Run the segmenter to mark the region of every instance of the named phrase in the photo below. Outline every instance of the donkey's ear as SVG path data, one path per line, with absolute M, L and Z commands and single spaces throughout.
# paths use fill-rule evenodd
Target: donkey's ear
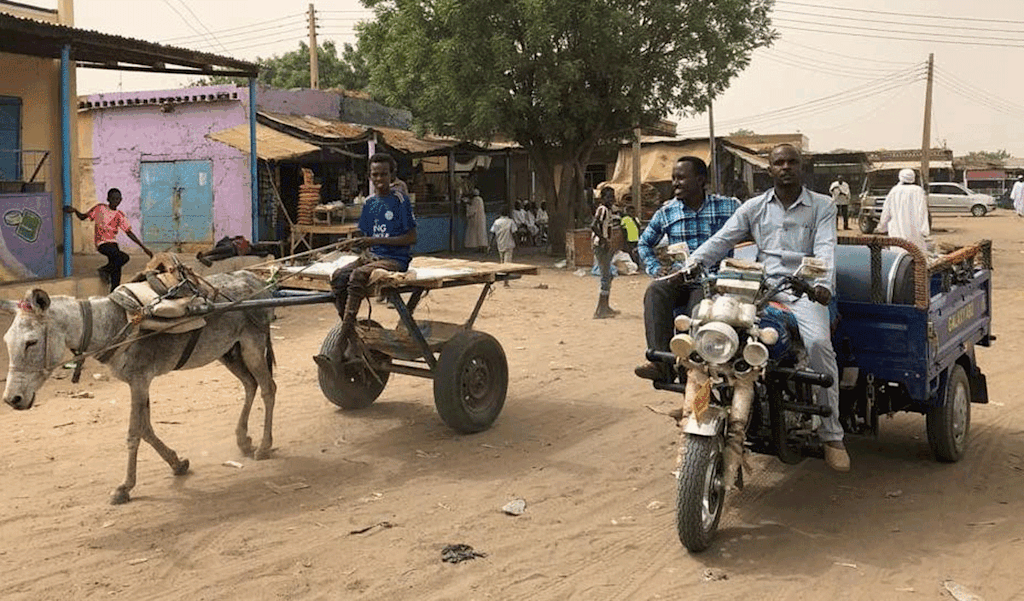
M 16 314 L 18 307 L 18 303 L 15 301 L 5 299 L 0 301 L 0 313 L 12 314 Z
M 44 290 L 36 288 L 29 291 L 26 295 L 25 300 L 35 311 L 44 312 L 48 309 L 51 303 L 50 297 Z

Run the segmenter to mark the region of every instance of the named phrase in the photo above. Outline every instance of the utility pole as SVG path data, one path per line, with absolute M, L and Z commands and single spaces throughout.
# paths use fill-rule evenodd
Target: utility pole
M 642 219 L 641 178 L 641 128 L 637 126 L 634 130 L 632 165 L 632 191 L 633 199 L 636 209 L 636 214 L 638 219 Z
M 310 78 L 310 89 L 319 89 L 319 78 L 318 59 L 316 35 L 316 18 L 314 4 L 310 2 L 308 15 L 309 27 Z
M 921 165 L 921 184 L 927 196 L 929 182 L 930 158 L 930 137 L 933 81 L 934 63 L 934 55 L 930 52 L 928 62 L 927 73 L 926 96 L 925 100 L 923 134 L 922 138 Z
M 716 195 L 720 194 L 719 175 L 715 134 L 714 126 L 713 105 L 713 101 L 711 95 L 711 87 L 709 82 L 708 89 L 709 98 L 708 103 L 709 125 L 709 166 L 712 178 L 712 193 Z

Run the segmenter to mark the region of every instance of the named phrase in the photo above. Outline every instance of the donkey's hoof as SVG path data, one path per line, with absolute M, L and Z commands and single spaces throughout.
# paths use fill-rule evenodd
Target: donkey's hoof
M 190 464 L 187 459 L 182 459 L 173 470 L 173 475 L 179 476 L 187 474 L 189 470 Z
M 255 451 L 254 458 L 257 460 L 262 460 L 270 458 L 272 453 L 272 449 L 266 449 L 260 448 Z
M 252 442 L 251 437 L 247 437 L 239 441 L 237 446 L 242 454 L 247 457 L 252 457 L 254 453 L 255 448 Z
M 120 488 L 118 488 L 114 493 L 111 498 L 110 503 L 113 505 L 119 505 L 128 503 L 130 500 L 130 495 L 128 491 Z

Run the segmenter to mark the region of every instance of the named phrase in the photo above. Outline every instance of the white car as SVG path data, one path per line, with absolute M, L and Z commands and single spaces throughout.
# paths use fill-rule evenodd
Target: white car
M 934 213 L 961 213 L 968 212 L 977 217 L 983 216 L 996 208 L 996 201 L 991 195 L 975 193 L 961 184 L 950 182 L 929 182 L 929 197 L 928 201 L 930 210 Z

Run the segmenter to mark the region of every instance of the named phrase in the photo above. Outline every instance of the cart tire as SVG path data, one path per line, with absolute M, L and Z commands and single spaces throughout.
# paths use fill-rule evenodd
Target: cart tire
M 858 224 L 860 231 L 864 234 L 870 234 L 874 232 L 877 226 L 877 222 L 872 218 L 864 215 L 860 215 L 858 219 Z
M 942 405 L 931 409 L 926 415 L 927 432 L 929 444 L 937 459 L 944 462 L 956 462 L 962 459 L 966 450 L 970 424 L 971 402 L 971 390 L 969 380 L 962 366 L 955 364 L 950 371 L 943 394 Z
M 377 371 L 377 378 L 364 366 L 353 366 L 348 367 L 344 375 L 318 366 L 318 380 L 321 391 L 330 402 L 345 410 L 363 409 L 370 406 L 384 390 L 390 375 L 389 371 Z M 329 357 L 341 369 L 340 365 L 348 350 L 340 348 L 341 323 L 339 322 L 331 330 L 323 341 L 320 353 Z M 387 355 L 371 350 L 370 354 L 381 364 L 390 364 L 391 360 Z M 371 320 L 360 320 L 360 325 L 381 328 L 381 325 Z
M 706 550 L 713 539 L 723 512 L 725 489 L 723 478 L 723 441 L 720 435 L 710 437 L 687 434 L 685 453 L 679 471 L 677 486 L 676 520 L 677 532 L 680 542 L 691 552 L 697 553 Z
M 503 408 L 508 386 L 508 365 L 503 349 L 495 338 L 486 333 L 475 331 L 465 331 L 457 334 L 442 346 L 433 381 L 435 405 L 440 416 L 447 425 L 458 432 L 466 434 L 483 431 L 491 426 Z

